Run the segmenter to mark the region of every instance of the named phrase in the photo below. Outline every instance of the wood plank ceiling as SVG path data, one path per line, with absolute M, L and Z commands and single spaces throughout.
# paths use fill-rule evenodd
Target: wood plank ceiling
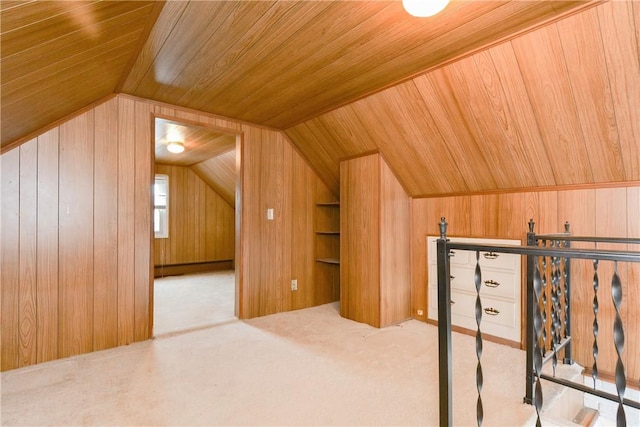
M 411 196 L 419 196 L 639 179 L 640 97 L 639 37 L 640 5 L 633 2 L 535 1 L 454 1 L 440 14 L 428 19 L 413 18 L 404 12 L 399 1 L 292 1 L 44 2 L 2 2 L 2 147 L 10 147 L 41 128 L 109 94 L 121 92 L 283 130 L 337 195 L 339 159 L 372 151 L 380 151 Z

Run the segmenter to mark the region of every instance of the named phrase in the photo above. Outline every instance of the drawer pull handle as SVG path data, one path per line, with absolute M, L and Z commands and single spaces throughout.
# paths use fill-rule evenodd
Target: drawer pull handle
M 494 316 L 498 315 L 500 313 L 499 310 L 495 309 L 496 308 L 488 307 L 490 308 L 485 308 L 484 310 L 486 314 Z
M 483 282 L 487 287 L 494 288 L 500 286 L 500 283 L 496 281 L 492 280 L 487 280 Z
M 490 260 L 497 259 L 499 256 L 500 255 L 494 252 L 486 252 L 488 253 L 483 253 L 483 257 Z
M 449 256 L 452 257 L 454 257 L 456 253 L 455 251 L 451 250 L 449 252 Z
M 454 280 L 455 278 L 455 276 L 451 275 L 450 276 L 450 280 Z
M 456 303 L 454 300 L 450 300 L 450 305 L 452 305 Z

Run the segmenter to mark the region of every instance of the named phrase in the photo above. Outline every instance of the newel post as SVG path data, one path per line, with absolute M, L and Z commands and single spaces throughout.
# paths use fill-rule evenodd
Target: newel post
M 446 234 L 448 225 L 444 217 L 442 217 L 439 224 L 440 232 L 440 237 L 437 241 L 438 308 L 439 376 L 439 418 L 441 427 L 450 427 L 452 424 L 452 366 L 451 325 L 450 289 L 449 260 Z

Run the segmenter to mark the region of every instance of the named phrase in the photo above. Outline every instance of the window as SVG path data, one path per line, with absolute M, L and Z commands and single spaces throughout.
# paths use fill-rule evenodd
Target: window
M 155 238 L 168 238 L 168 175 L 156 174 L 155 176 L 154 193 L 154 234 Z

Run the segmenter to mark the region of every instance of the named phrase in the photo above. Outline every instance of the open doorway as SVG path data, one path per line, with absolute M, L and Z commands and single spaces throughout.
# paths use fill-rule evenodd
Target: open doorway
M 153 300 L 153 336 L 157 336 L 202 328 L 234 319 L 235 297 L 235 270 L 236 214 L 236 201 L 238 173 L 237 150 L 240 136 L 233 132 L 155 116 L 155 160 L 154 167 L 156 178 L 154 189 L 154 237 L 152 258 L 154 267 Z

